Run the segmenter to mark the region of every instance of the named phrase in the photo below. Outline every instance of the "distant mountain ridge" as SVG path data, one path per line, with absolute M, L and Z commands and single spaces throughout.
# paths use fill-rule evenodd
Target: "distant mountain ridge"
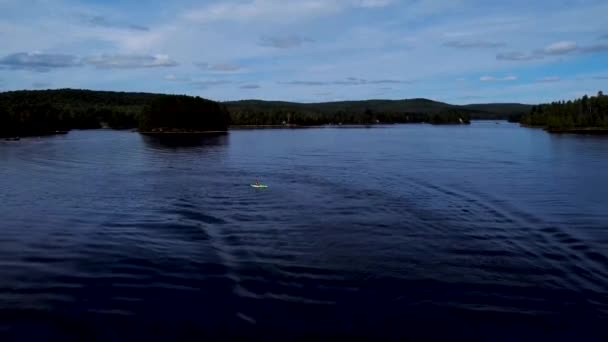
M 414 99 L 392 100 L 373 99 L 367 100 L 344 101 L 309 103 L 304 103 L 281 101 L 249 100 L 231 101 L 223 102 L 230 109 L 249 109 L 259 111 L 266 109 L 289 111 L 297 111 L 304 110 L 328 113 L 346 112 L 361 113 L 367 110 L 375 112 L 406 113 L 416 113 L 437 114 L 448 111 L 456 111 L 468 113 L 472 119 L 507 119 L 511 116 L 526 114 L 531 110 L 532 105 L 516 103 L 495 103 L 455 105 L 423 98 L 412 98 Z

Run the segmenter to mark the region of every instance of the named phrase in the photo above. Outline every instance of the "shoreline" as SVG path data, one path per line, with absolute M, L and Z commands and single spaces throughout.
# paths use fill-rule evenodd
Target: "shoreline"
M 569 128 L 550 128 L 546 126 L 538 125 L 530 125 L 520 124 L 520 127 L 524 128 L 537 129 L 541 129 L 548 133 L 559 134 L 579 134 L 600 135 L 608 135 L 608 128 L 596 127 Z
M 420 125 L 443 126 L 468 126 L 472 123 L 449 123 L 435 124 L 427 122 L 411 122 L 409 123 L 385 123 L 363 124 L 346 124 L 300 125 L 290 124 L 292 125 L 238 125 L 230 126 L 225 130 L 199 131 L 140 131 L 136 128 L 122 128 L 118 129 L 102 127 L 103 128 L 77 128 L 69 130 L 27 134 L 21 135 L 10 135 L 0 137 L 0 140 L 15 141 L 25 138 L 41 137 L 67 134 L 73 130 L 100 130 L 123 131 L 129 131 L 147 136 L 166 137 L 178 137 L 197 136 L 219 134 L 226 134 L 233 130 L 235 131 L 244 130 L 271 129 L 307 129 L 320 128 L 349 129 L 358 128 L 362 129 L 379 128 L 384 128 L 397 125 Z M 594 129 L 601 130 L 601 134 L 608 133 L 608 129 Z M 471 120 L 474 121 L 496 121 L 494 120 Z M 591 133 L 586 130 L 582 133 Z M 544 128 L 542 127 L 533 127 L 536 128 Z M 523 127 L 528 126 L 519 125 Z
M 288 129 L 304 128 L 323 127 L 323 125 L 318 125 L 304 126 L 291 124 L 289 125 L 235 125 L 229 126 L 228 130 L 232 130 L 257 129 Z
M 451 123 L 438 123 L 422 122 L 388 123 L 381 123 L 361 124 L 333 124 L 311 125 L 240 125 L 229 126 L 229 130 L 263 129 L 293 129 L 316 128 L 367 128 L 384 127 L 398 125 L 421 125 L 444 126 L 466 126 L 471 124 L 469 123 L 461 123 L 457 122 Z M 495 120 L 474 120 L 477 121 L 497 121 Z M 501 122 L 506 120 L 497 120 Z
M 11 141 L 17 141 L 24 138 L 46 137 L 50 136 L 59 135 L 65 135 L 69 133 L 69 130 L 65 131 L 61 130 L 61 131 L 39 132 L 34 133 L 16 134 L 12 135 L 0 136 L 0 140 Z
M 588 128 L 570 128 L 566 129 L 554 128 L 545 128 L 546 131 L 550 133 L 561 134 L 583 134 L 604 135 L 608 135 L 608 128 L 592 127 Z
M 540 129 L 546 129 L 546 126 L 540 125 L 529 125 L 520 123 L 519 126 L 523 128 Z
M 213 134 L 224 134 L 229 132 L 228 130 L 222 131 L 191 131 L 175 132 L 177 131 L 169 132 L 160 132 L 142 131 L 138 131 L 136 130 L 137 133 L 148 136 L 174 136 L 178 135 L 183 136 L 191 135 L 192 136 L 198 135 Z

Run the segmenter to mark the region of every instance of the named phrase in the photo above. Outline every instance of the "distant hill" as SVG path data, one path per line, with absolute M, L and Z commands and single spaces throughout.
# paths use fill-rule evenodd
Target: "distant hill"
M 476 112 L 478 116 L 474 116 L 474 119 L 507 119 L 516 116 L 520 116 L 529 113 L 533 106 L 531 105 L 515 103 L 489 103 L 487 104 L 472 104 L 460 106 L 460 107 Z
M 377 100 L 347 101 L 316 103 L 301 103 L 277 101 L 247 100 L 224 102 L 228 109 L 234 112 L 248 110 L 257 112 L 264 111 L 281 111 L 285 112 L 294 111 L 301 111 L 315 113 L 335 114 L 341 112 L 358 114 L 363 113 L 367 110 L 378 113 L 409 114 L 437 114 L 448 111 L 467 113 L 473 119 L 507 119 L 511 116 L 526 114 L 532 109 L 531 105 L 515 103 L 498 103 L 482 104 L 454 105 L 422 98 L 415 99 L 393 100 Z

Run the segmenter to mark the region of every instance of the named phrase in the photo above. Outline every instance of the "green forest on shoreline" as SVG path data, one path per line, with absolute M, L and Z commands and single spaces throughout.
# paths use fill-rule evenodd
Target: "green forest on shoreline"
M 176 132 L 225 131 L 231 126 L 261 126 L 265 125 L 308 126 L 331 124 L 416 123 L 425 122 L 437 124 L 457 124 L 470 122 L 469 110 L 424 99 L 397 101 L 360 101 L 336 103 L 306 104 L 264 101 L 243 101 L 222 103 L 191 96 L 142 93 L 112 92 L 68 89 L 59 90 L 19 91 L 0 93 L 0 136 L 9 137 L 51 134 L 76 129 L 112 128 L 117 129 L 137 129 L 147 133 Z M 472 113 L 485 114 L 481 109 L 471 109 Z M 497 113 L 485 113 L 490 116 Z
M 13 137 L 51 134 L 77 129 L 111 128 L 118 129 L 137 129 L 147 133 L 180 132 L 224 131 L 231 126 L 312 126 L 332 124 L 359 125 L 404 123 L 467 124 L 473 119 L 506 119 L 526 125 L 543 127 L 550 130 L 596 128 L 608 128 L 608 99 L 601 92 L 595 97 L 537 106 L 503 103 L 491 104 L 455 105 L 424 99 L 350 101 L 322 103 L 300 103 L 273 101 L 247 100 L 221 103 L 193 96 L 66 89 L 57 90 L 17 91 L 0 93 L 0 137 Z
M 586 95 L 579 99 L 572 101 L 563 101 L 540 105 L 532 107 L 529 113 L 523 116 L 520 121 L 522 125 L 533 127 L 540 127 L 552 132 L 595 132 L 608 131 L 608 98 L 600 90 L 597 95 L 590 97 Z

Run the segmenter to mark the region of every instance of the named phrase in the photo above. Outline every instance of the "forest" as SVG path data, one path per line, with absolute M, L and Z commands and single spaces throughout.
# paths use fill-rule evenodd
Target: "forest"
M 223 131 L 227 130 L 230 124 L 230 115 L 224 106 L 220 103 L 198 97 L 170 95 L 172 96 L 161 96 L 152 100 L 143 107 L 139 122 L 139 130 L 142 132 L 152 133 L 171 132 L 192 132 L 215 131 Z M 171 116 L 166 114 L 171 112 Z
M 224 106 L 216 102 L 197 97 L 141 93 L 133 93 L 62 89 L 60 90 L 32 91 L 21 91 L 0 93 L 0 137 L 19 137 L 52 134 L 73 129 L 94 129 L 98 128 L 131 129 L 137 128 L 148 131 L 177 129 L 198 130 L 226 130 L 229 123 L 229 115 Z
M 479 104 L 463 105 L 454 105 L 422 98 L 398 100 L 380 100 L 346 101 L 319 103 L 301 103 L 274 101 L 248 100 L 228 102 L 225 103 L 231 113 L 233 124 L 238 125 L 265 125 L 280 124 L 284 121 L 291 124 L 354 124 L 381 123 L 385 124 L 396 123 L 416 123 L 449 124 L 466 123 L 472 120 L 496 120 L 505 119 L 513 115 L 522 115 L 530 111 L 531 106 L 522 104 L 512 103 Z
M 106 127 L 119 129 L 124 128 L 135 128 L 138 124 L 139 116 L 144 105 L 150 102 L 151 94 L 91 91 L 66 89 L 63 90 L 39 91 L 17 91 L 0 93 L 0 136 L 20 136 L 43 135 L 73 129 L 90 129 Z
M 505 119 L 510 115 L 522 115 L 530 110 L 529 105 L 515 104 L 482 104 L 458 106 L 426 99 L 349 101 L 320 103 L 302 103 L 250 100 L 219 103 L 193 96 L 126 92 L 116 92 L 70 89 L 18 91 L 0 93 L 0 137 L 14 137 L 52 134 L 73 129 L 90 129 L 99 128 L 132 129 L 138 128 L 143 131 L 178 130 L 186 131 L 225 130 L 229 125 L 238 126 L 284 125 L 291 126 L 304 126 L 334 124 L 418 123 L 445 124 L 467 124 L 472 119 Z
M 437 124 L 458 123 L 470 123 L 471 117 L 467 109 L 425 99 L 397 100 L 396 101 L 384 100 L 351 101 L 322 103 L 303 103 L 251 100 L 228 102 L 226 104 L 231 114 L 233 125 L 239 125 L 294 125 L 359 124 L 368 124 L 421 123 L 425 122 Z
M 605 96 L 601 90 L 597 95 L 590 97 L 586 95 L 573 101 L 563 101 L 533 106 L 530 112 L 521 118 L 521 124 L 526 126 L 537 127 L 541 127 L 553 132 L 585 130 L 608 130 L 608 96 Z

